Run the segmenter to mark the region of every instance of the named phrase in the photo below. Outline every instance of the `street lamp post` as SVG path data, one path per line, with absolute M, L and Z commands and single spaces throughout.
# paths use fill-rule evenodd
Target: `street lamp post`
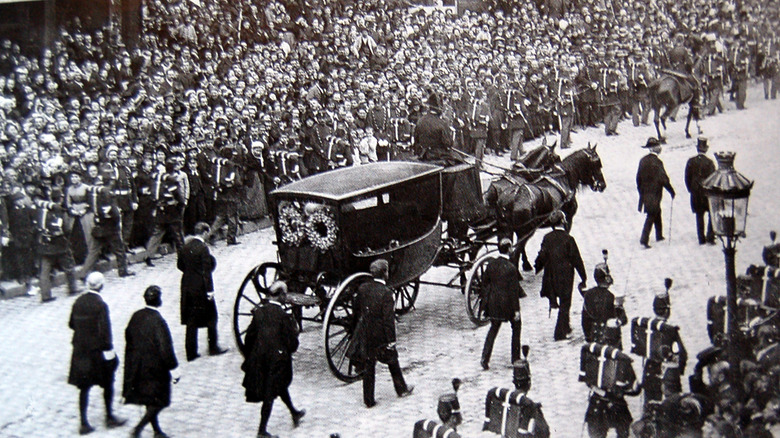
M 739 365 L 738 338 L 736 283 L 736 269 L 735 264 L 736 244 L 739 238 L 745 236 L 748 202 L 753 183 L 744 176 L 735 170 L 733 165 L 735 156 L 735 152 L 719 152 L 715 154 L 718 165 L 718 169 L 701 183 L 708 198 L 713 231 L 721 240 L 725 257 L 727 292 L 727 346 L 728 360 L 735 388 L 740 387 L 739 376 Z

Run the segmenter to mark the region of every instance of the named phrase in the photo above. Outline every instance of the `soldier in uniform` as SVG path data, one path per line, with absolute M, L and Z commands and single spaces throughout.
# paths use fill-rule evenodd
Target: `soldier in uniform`
M 706 104 L 704 112 L 705 115 L 714 115 L 716 110 L 722 113 L 723 109 L 721 98 L 723 91 L 724 82 L 726 78 L 726 71 L 723 58 L 719 53 L 709 53 L 705 59 L 703 66 L 706 97 Z
M 707 243 L 714 244 L 715 240 L 713 231 L 711 218 L 708 219 L 708 225 L 706 235 L 704 228 L 704 215 L 709 212 L 709 203 L 701 184 L 708 177 L 716 170 L 715 163 L 706 154 L 709 148 L 707 138 L 699 137 L 697 143 L 697 155 L 689 159 L 685 168 L 685 182 L 690 195 L 691 208 L 696 217 L 696 226 L 699 245 Z
M 745 104 L 749 77 L 751 72 L 750 67 L 750 56 L 748 52 L 741 43 L 735 50 L 734 59 L 734 71 L 735 71 L 733 88 L 736 93 L 736 106 L 738 110 L 746 109 Z
M 36 223 L 38 229 L 39 243 L 37 247 L 40 258 L 40 267 L 39 284 L 42 302 L 46 303 L 57 299 L 51 295 L 51 271 L 53 267 L 57 267 L 66 274 L 68 290 L 71 295 L 79 293 L 76 283 L 73 269 L 75 265 L 68 237 L 65 235 L 64 226 L 66 213 L 62 203 L 62 190 L 55 186 L 50 194 L 51 202 L 39 202 Z
M 487 140 L 488 128 L 490 117 L 490 109 L 487 101 L 484 95 L 484 90 L 478 89 L 478 85 L 476 81 L 469 78 L 466 83 L 467 93 L 464 97 L 464 103 L 461 107 L 465 109 L 465 117 L 467 150 L 475 155 L 477 161 L 477 165 L 480 166 L 483 158 Z
M 522 146 L 524 138 L 524 131 L 529 129 L 527 120 L 523 110 L 525 97 L 516 77 L 514 77 L 507 85 L 502 94 L 501 105 L 505 113 L 505 123 L 510 152 L 510 160 L 517 161 L 524 152 Z
M 623 376 L 625 380 L 617 382 L 611 390 L 604 390 L 600 388 L 592 387 L 588 405 L 584 419 L 587 424 L 588 436 L 592 438 L 605 438 L 609 429 L 615 429 L 618 438 L 628 438 L 633 418 L 629 410 L 624 395 L 637 396 L 641 390 L 641 386 L 637 385 L 633 367 L 629 364 L 627 369 L 628 375 Z
M 649 241 L 650 230 L 655 226 L 656 241 L 664 241 L 661 211 L 662 190 L 666 189 L 674 200 L 675 193 L 662 162 L 658 156 L 661 151 L 660 141 L 651 136 L 643 147 L 650 149 L 650 153 L 644 157 L 640 161 L 636 178 L 637 187 L 639 194 L 639 202 L 638 207 L 640 212 L 645 211 L 646 217 L 639 243 L 646 248 L 650 248 Z
M 154 266 L 151 259 L 155 254 L 166 233 L 169 233 L 177 250 L 183 246 L 182 223 L 182 214 L 184 207 L 185 196 L 175 169 L 176 163 L 176 157 L 169 157 L 166 162 L 165 171 L 158 170 L 154 178 L 154 197 L 156 204 L 154 212 L 154 229 L 146 245 L 146 264 L 150 267 Z
M 632 122 L 634 126 L 639 126 L 640 120 L 643 125 L 647 125 L 651 107 L 648 90 L 649 71 L 648 66 L 642 59 L 636 48 L 628 65 L 628 84 L 631 95 L 631 106 Z
M 668 344 L 661 347 L 660 357 L 654 356 L 646 360 L 643 375 L 642 386 L 645 392 L 645 408 L 650 409 L 647 404 L 660 402 L 672 394 L 680 393 L 682 389 L 680 378 L 684 373 L 687 360 L 687 353 L 678 332 L 674 331 L 677 335 L 675 339 L 671 339 Z M 668 290 L 672 282 L 667 278 L 667 289 L 656 294 L 653 303 L 653 308 L 656 318 L 665 321 L 669 319 L 671 306 Z
M 207 242 L 211 242 L 214 234 L 227 222 L 227 231 L 226 240 L 228 245 L 237 245 L 241 243 L 237 241 L 238 224 L 239 220 L 238 213 L 238 207 L 241 197 L 241 183 L 242 177 L 235 161 L 234 162 L 235 149 L 226 145 L 220 152 L 223 161 L 215 162 L 215 166 L 222 166 L 219 175 L 214 171 L 216 219 L 211 225 L 211 231 L 206 237 Z M 224 172 L 225 177 L 221 178 Z
M 580 291 L 583 297 L 582 326 L 586 342 L 596 342 L 603 343 L 602 338 L 607 321 L 616 317 L 615 301 L 615 297 L 608 288 L 614 281 L 609 273 L 607 263 L 600 263 L 595 267 L 593 275 L 597 285 L 594 287 L 585 291 Z
M 573 85 L 570 79 L 570 70 L 566 67 L 562 67 L 557 85 L 556 102 L 556 109 L 559 117 L 560 145 L 562 149 L 570 148 L 570 133 L 575 115 L 574 92 Z
M 549 426 L 544 417 L 541 403 L 537 403 L 526 396 L 531 387 L 531 377 L 530 366 L 526 358 L 513 361 L 513 383 L 516 390 L 521 392 L 522 396 L 519 401 L 519 408 L 521 415 L 519 427 L 519 437 L 530 438 L 548 438 L 550 434 Z M 528 345 L 523 347 L 527 355 Z
M 127 269 L 127 256 L 121 233 L 121 218 L 119 209 L 116 203 L 114 192 L 113 170 L 109 168 L 103 168 L 97 180 L 96 185 L 89 190 L 90 205 L 94 215 L 94 226 L 92 230 L 92 244 L 88 249 L 88 253 L 79 278 L 84 278 L 93 268 L 98 258 L 106 247 L 115 255 L 117 261 L 118 275 L 124 277 L 135 275 L 135 273 Z
M 578 91 L 580 106 L 578 113 L 580 114 L 581 122 L 583 126 L 596 126 L 600 118 L 600 113 L 598 105 L 598 99 L 599 93 L 598 89 L 599 85 L 598 73 L 599 67 L 592 53 L 587 54 L 587 61 L 580 70 L 575 80 L 575 84 Z
M 106 151 L 106 157 L 109 165 L 113 173 L 114 189 L 114 196 L 121 215 L 121 220 L 122 238 L 126 248 L 130 241 L 133 224 L 134 214 L 138 207 L 138 198 L 134 179 L 131 171 L 126 165 L 126 156 L 123 164 L 118 158 L 118 150 L 116 146 L 111 146 Z
M 381 102 L 372 92 L 369 96 L 369 107 L 367 115 L 367 121 L 374 131 L 374 136 L 377 140 L 377 153 L 379 160 L 389 160 L 390 151 L 388 147 L 390 120 L 388 107 Z
M 602 105 L 605 113 L 604 118 L 605 130 L 606 136 L 618 135 L 616 129 L 621 116 L 621 110 L 619 90 L 622 74 L 618 68 L 617 62 L 613 57 L 609 63 L 609 67 L 603 68 L 601 74 Z

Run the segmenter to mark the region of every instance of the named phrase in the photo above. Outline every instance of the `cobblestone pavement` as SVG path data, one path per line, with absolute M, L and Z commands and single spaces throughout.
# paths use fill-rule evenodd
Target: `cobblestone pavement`
M 423 285 L 415 310 L 398 322 L 400 360 L 407 380 L 417 386 L 411 398 L 396 398 L 386 367 L 378 367 L 377 406 L 369 411 L 361 403 L 361 384 L 346 385 L 330 375 L 324 358 L 320 326 L 307 322 L 295 360 L 295 378 L 290 390 L 295 403 L 309 412 L 297 430 L 282 404 L 278 402 L 268 429 L 284 437 L 325 437 L 337 431 L 343 437 L 410 437 L 415 420 L 436 417 L 436 401 L 456 375 L 464 381 L 459 396 L 465 421 L 459 431 L 466 437 L 496 436 L 481 431 L 485 393 L 494 386 L 511 386 L 508 326 L 500 331 L 489 372 L 480 370 L 479 357 L 487 327 L 475 328 L 466 317 L 463 298 L 458 291 Z M 683 177 L 684 162 L 695 153 L 695 139 L 685 140 L 682 121 L 669 124 L 669 142 L 661 155 L 678 195 L 673 209 L 668 195 L 663 202 L 666 241 L 643 251 L 638 242 L 643 216 L 636 211 L 635 171 L 646 137 L 655 134 L 652 127 L 634 128 L 624 121 L 618 137 L 604 137 L 602 130 L 592 129 L 573 134 L 574 144 L 583 146 L 589 141 L 598 143 L 608 187 L 604 193 L 581 192 L 578 199 L 580 206 L 573 229 L 589 274 L 600 260 L 602 247 L 610 250 L 610 264 L 615 281 L 614 290 L 625 291 L 628 317 L 652 315 L 652 298 L 667 276 L 674 279 L 672 322 L 680 325 L 684 341 L 692 357 L 707 345 L 705 311 L 708 296 L 725 293 L 724 264 L 721 246 L 698 246 Z M 143 305 L 141 294 L 148 284 L 158 284 L 164 289 L 162 313 L 171 326 L 183 380 L 173 388 L 173 404 L 160 415 L 163 428 L 173 437 L 227 436 L 246 437 L 255 436 L 260 406 L 244 403 L 240 367 L 242 358 L 235 348 L 231 327 L 232 307 L 237 288 L 252 265 L 276 259 L 269 229 L 242 237 L 242 246 L 226 248 L 222 242 L 214 251 L 219 263 L 215 273 L 222 344 L 232 348 L 227 355 L 184 362 L 184 329 L 179 323 L 179 274 L 170 255 L 159 261 L 155 268 L 137 268 L 138 276 L 125 280 L 109 274 L 103 295 L 111 310 L 115 348 L 123 358 L 125 328 L 131 314 Z M 78 434 L 77 389 L 67 384 L 71 332 L 66 325 L 74 298 L 64 297 L 62 288 L 56 289 L 56 302 L 42 306 L 37 298 L 19 298 L 0 302 L 0 338 L 3 342 L 0 363 L 0 437 L 54 437 Z M 761 99 L 760 91 L 753 87 L 746 112 L 733 110 L 700 123 L 714 150 L 736 150 L 736 168 L 756 182 L 750 204 L 748 236 L 738 247 L 737 268 L 740 273 L 751 263 L 761 263 L 760 250 L 768 241 L 768 231 L 779 226 L 777 143 L 780 133 L 780 103 Z M 588 395 L 585 385 L 578 382 L 579 348 L 583 340 L 579 323 L 582 300 L 576 293 L 571 307 L 575 340 L 552 342 L 555 314 L 548 318 L 547 301 L 538 297 L 541 277 L 526 273 L 524 285 L 529 297 L 522 301 L 524 343 L 530 344 L 533 385 L 530 397 L 542 403 L 554 437 L 579 437 Z M 129 427 L 106 431 L 102 424 L 103 408 L 98 387 L 93 393 L 89 412 L 98 437 L 128 436 Z M 122 378 L 121 366 L 117 374 L 117 412 L 134 423 L 141 417 L 142 408 L 118 403 Z M 426 274 L 426 280 L 447 280 L 454 271 L 439 267 Z M 535 257 L 543 233 L 538 233 L 527 246 L 530 257 Z M 640 398 L 632 398 L 629 407 L 638 417 Z M 489 157 L 496 163 L 508 164 L 507 157 Z M 624 345 L 630 344 L 628 329 L 624 329 Z M 201 334 L 201 353 L 205 352 L 205 334 Z M 641 376 L 639 361 L 634 367 Z

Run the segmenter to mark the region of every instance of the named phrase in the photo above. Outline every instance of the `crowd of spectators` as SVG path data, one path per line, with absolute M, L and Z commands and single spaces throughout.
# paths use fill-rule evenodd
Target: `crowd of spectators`
M 777 3 L 742 1 L 739 6 L 723 0 L 551 1 L 507 0 L 488 2 L 488 13 L 458 12 L 453 8 L 414 9 L 405 1 L 305 1 L 154 0 L 144 3 L 142 37 L 133 43 L 122 41 L 113 22 L 99 29 L 83 29 L 77 19 L 61 28 L 52 45 L 38 54 L 25 53 L 17 42 L 0 41 L 0 186 L 3 277 L 29 283 L 35 275 L 36 209 L 62 192 L 70 217 L 65 226 L 77 263 L 86 258 L 89 226 L 84 220 L 86 190 L 99 178 L 106 163 L 127 168 L 140 201 L 156 173 L 177 172 L 188 180 L 182 215 L 183 231 L 188 234 L 196 223 L 219 215 L 213 194 L 216 183 L 208 165 L 218 156 L 232 160 L 241 167 L 242 216 L 252 218 L 265 214 L 265 192 L 286 180 L 340 166 L 403 156 L 410 146 L 411 127 L 424 112 L 429 93 L 444 95 L 443 116 L 458 130 L 458 102 L 470 80 L 485 88 L 515 86 L 523 95 L 526 140 L 558 129 L 559 75 L 582 76 L 591 66 L 603 64 L 626 73 L 632 63 L 645 63 L 651 72 L 670 65 L 666 56 L 676 43 L 698 51 L 702 42 L 731 70 L 739 69 L 732 59 L 744 52 L 750 65 L 745 74 L 775 75 L 769 61 L 777 56 L 776 28 L 780 20 Z M 134 204 L 132 228 L 122 233 L 129 247 L 143 246 L 151 238 L 155 197 Z M 596 124 L 602 117 L 578 89 L 575 94 L 579 125 Z M 620 85 L 625 111 L 632 107 L 633 84 L 625 73 Z M 718 80 L 730 84 L 728 71 Z

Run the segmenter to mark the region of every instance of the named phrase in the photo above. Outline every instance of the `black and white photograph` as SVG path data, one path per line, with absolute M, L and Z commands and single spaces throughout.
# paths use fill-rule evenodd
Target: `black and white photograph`
M 138 437 L 417 438 L 780 438 L 780 52 L 780 1 L 767 0 L 0 0 L 0 346 L 0 437 Z

